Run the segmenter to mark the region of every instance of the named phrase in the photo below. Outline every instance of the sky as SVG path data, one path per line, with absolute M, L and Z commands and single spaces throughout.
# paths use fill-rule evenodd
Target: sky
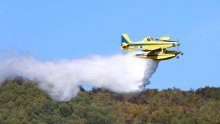
M 173 40 L 179 40 L 181 43 L 180 50 L 185 54 L 179 58 L 160 62 L 157 70 L 151 79 L 151 84 L 145 87 L 163 89 L 177 87 L 185 90 L 194 89 L 206 86 L 211 86 L 220 87 L 219 69 L 220 57 L 220 42 L 219 38 L 220 34 L 220 1 L 216 0 L 205 1 L 197 0 L 181 0 L 177 1 L 169 0 L 165 1 L 151 0 L 138 0 L 134 1 L 122 0 L 107 0 L 109 1 L 97 0 L 90 1 L 82 0 L 78 1 L 68 0 L 18 0 L 2 0 L 0 3 L 0 52 L 15 52 L 21 54 L 30 54 L 40 60 L 48 60 L 71 59 L 83 58 L 92 55 L 110 56 L 123 53 L 120 48 L 121 36 L 122 33 L 127 33 L 133 41 L 140 40 L 147 36 L 158 38 L 165 35 L 170 35 Z

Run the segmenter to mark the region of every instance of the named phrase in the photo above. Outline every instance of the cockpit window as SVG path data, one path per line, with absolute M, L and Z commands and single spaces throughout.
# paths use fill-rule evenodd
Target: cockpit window
M 152 41 L 153 39 L 154 38 L 148 37 L 147 36 L 147 41 Z

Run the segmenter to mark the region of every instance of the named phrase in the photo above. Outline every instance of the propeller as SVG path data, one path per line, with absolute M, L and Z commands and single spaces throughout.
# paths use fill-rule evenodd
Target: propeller
M 181 55 L 185 55 L 182 53 L 181 51 Z
M 178 52 L 179 50 L 179 49 L 181 42 L 180 44 L 179 40 L 175 41 L 178 43 L 177 48 Z

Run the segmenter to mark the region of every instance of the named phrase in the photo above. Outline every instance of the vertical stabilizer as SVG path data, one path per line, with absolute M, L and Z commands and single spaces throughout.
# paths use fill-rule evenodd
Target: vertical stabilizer
M 121 43 L 125 43 L 128 44 L 132 42 L 127 34 L 122 34 L 122 36 Z

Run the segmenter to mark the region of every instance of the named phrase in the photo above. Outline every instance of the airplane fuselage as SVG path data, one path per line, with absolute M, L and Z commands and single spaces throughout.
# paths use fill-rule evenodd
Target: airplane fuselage
M 174 41 L 149 41 L 145 42 L 142 41 L 138 42 L 133 42 L 127 45 L 128 46 L 123 46 L 123 44 L 121 48 L 124 50 L 134 50 L 136 49 L 145 51 L 149 51 L 157 49 L 164 49 L 177 46 L 178 44 L 179 46 L 179 43 Z

